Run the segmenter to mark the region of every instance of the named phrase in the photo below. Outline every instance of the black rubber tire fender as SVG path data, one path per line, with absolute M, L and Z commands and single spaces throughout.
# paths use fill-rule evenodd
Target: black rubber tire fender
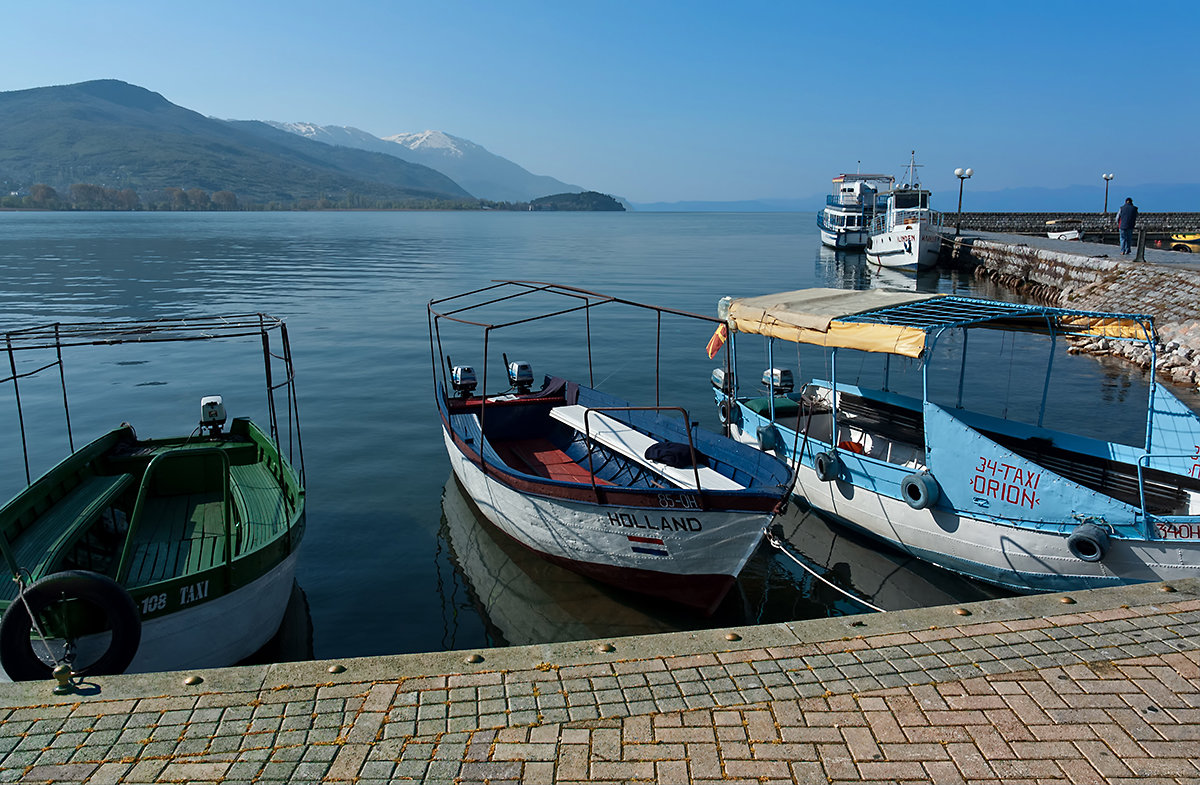
M 818 452 L 814 458 L 813 466 L 818 479 L 824 482 L 828 482 L 837 479 L 840 473 L 840 461 L 834 452 Z
M 0 663 L 14 681 L 51 679 L 53 666 L 42 662 L 35 652 L 29 636 L 33 628 L 31 614 L 37 614 L 53 604 L 66 599 L 79 599 L 98 607 L 105 613 L 112 635 L 109 647 L 95 662 L 75 672 L 81 675 L 110 675 L 123 673 L 131 663 L 140 645 L 141 621 L 137 608 L 127 591 L 111 578 L 94 572 L 79 570 L 68 570 L 45 576 L 24 591 L 23 598 L 15 598 L 0 620 Z
M 901 486 L 901 493 L 906 503 L 915 510 L 925 509 L 934 505 L 940 496 L 940 490 L 932 475 L 922 472 L 907 475 L 903 480 Z
M 1099 562 L 1106 556 L 1109 546 L 1109 535 L 1102 527 L 1092 523 L 1083 523 L 1075 528 L 1067 538 L 1067 546 L 1073 556 L 1085 562 Z

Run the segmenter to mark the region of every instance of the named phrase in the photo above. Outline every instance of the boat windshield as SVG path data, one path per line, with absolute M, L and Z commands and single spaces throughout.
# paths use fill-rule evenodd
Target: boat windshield
M 914 191 L 907 192 L 899 191 L 895 193 L 894 205 L 896 209 L 928 209 L 928 192 Z

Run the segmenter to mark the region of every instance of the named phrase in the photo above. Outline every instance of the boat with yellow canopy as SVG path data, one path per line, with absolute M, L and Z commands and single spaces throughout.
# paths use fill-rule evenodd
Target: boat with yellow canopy
M 718 314 L 728 335 L 724 367 L 714 370 L 712 380 L 722 421 L 731 436 L 785 458 L 798 472 L 794 491 L 820 512 L 869 533 L 895 547 L 962 574 L 1020 591 L 1051 591 L 1200 576 L 1200 419 L 1165 387 L 1148 378 L 1146 403 L 1133 427 L 1117 434 L 1113 424 L 1091 417 L 1090 433 L 1063 432 L 1061 409 L 1087 405 L 1051 395 L 1051 373 L 1084 343 L 1133 341 L 1145 344 L 1153 357 L 1156 340 L 1151 316 L 1083 311 L 1037 305 L 890 290 L 810 289 L 719 301 Z M 768 370 L 762 376 L 765 394 L 741 393 L 736 368 L 738 334 L 766 338 Z M 796 392 L 792 370 L 776 360 L 794 352 L 798 362 L 812 351 L 801 347 L 820 347 L 827 379 L 812 378 Z M 1043 379 L 1028 369 L 1032 351 L 1048 356 Z M 1020 402 L 996 410 L 999 389 L 1015 393 Z M 1006 347 L 1021 363 L 1001 364 L 999 349 Z M 845 380 L 847 367 L 859 373 L 854 383 Z M 1076 384 L 1069 398 L 1085 395 Z M 1061 412 L 1047 415 L 1048 402 Z

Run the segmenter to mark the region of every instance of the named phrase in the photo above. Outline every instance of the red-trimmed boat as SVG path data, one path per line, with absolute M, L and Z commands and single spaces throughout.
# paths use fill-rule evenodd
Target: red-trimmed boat
M 785 506 L 791 483 L 791 471 L 775 457 L 694 426 L 683 407 L 634 405 L 585 385 L 548 376 L 537 390 L 529 363 L 504 359 L 506 390 L 488 395 L 488 347 L 496 330 L 601 307 L 623 306 L 657 313 L 660 332 L 663 315 L 715 322 L 709 317 L 637 303 L 566 286 L 528 282 L 508 281 L 429 303 L 430 332 L 437 400 L 447 449 L 455 475 L 481 512 L 508 536 L 550 560 L 598 581 L 687 605 L 709 614 L 716 610 L 776 514 Z M 471 366 L 453 365 L 443 349 L 443 328 L 448 321 L 484 330 L 481 375 Z M 487 322 L 487 308 L 511 314 L 514 299 L 528 296 L 552 305 L 544 312 Z M 590 330 L 586 350 L 591 358 Z

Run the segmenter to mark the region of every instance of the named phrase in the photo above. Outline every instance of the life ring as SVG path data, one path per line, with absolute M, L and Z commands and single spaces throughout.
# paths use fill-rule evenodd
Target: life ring
M 840 462 L 836 454 L 829 452 L 819 452 L 814 458 L 814 469 L 819 480 L 827 482 L 837 479 L 840 473 Z
M 939 488 L 935 479 L 929 473 L 921 472 L 908 475 L 901 483 L 901 493 L 907 504 L 914 509 L 925 509 L 934 505 L 940 494 Z
M 1109 546 L 1109 535 L 1102 527 L 1092 523 L 1083 523 L 1076 527 L 1067 538 L 1067 546 L 1073 556 L 1085 562 L 1100 562 L 1105 556 Z
M 720 401 L 718 407 L 718 413 L 719 421 L 724 425 L 739 423 L 741 419 L 740 412 L 735 404 L 732 400 L 725 398 Z
M 102 675 L 120 674 L 130 665 L 140 645 L 141 621 L 137 608 L 129 594 L 117 582 L 106 576 L 91 571 L 69 570 L 43 577 L 23 592 L 23 598 L 14 599 L 0 620 L 0 663 L 13 681 L 24 681 L 50 679 L 54 665 L 45 663 L 34 650 L 30 635 L 33 628 L 31 614 L 39 616 L 54 604 L 67 600 L 77 600 L 92 605 L 102 613 L 111 632 L 111 640 L 106 651 L 93 662 L 74 670 L 77 674 Z

